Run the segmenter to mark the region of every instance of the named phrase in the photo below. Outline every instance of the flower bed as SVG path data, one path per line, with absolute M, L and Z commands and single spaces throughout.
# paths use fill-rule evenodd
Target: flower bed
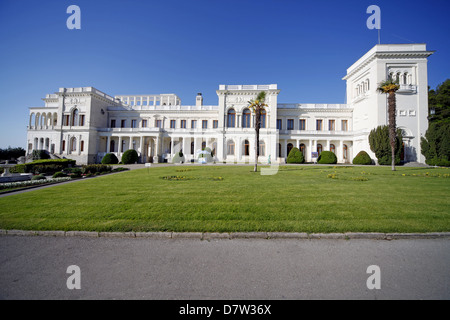
M 73 180 L 69 177 L 63 177 L 61 178 L 51 178 L 43 180 L 33 180 L 16 182 L 4 183 L 0 184 L 0 190 L 10 189 L 15 188 L 19 188 L 33 186 L 46 184 L 51 183 L 67 181 Z

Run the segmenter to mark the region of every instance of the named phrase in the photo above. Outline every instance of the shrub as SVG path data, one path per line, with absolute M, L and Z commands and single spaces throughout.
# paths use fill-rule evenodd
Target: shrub
M 111 153 L 107 153 L 102 159 L 101 163 L 104 164 L 118 164 L 119 161 L 115 154 Z
M 353 164 L 364 165 L 370 165 L 372 164 L 372 160 L 368 154 L 364 151 L 360 151 L 357 155 L 353 160 Z
M 55 173 L 54 173 L 52 177 L 53 178 L 57 178 L 64 177 L 68 176 L 66 174 L 60 171 Z
M 138 156 L 137 152 L 133 149 L 128 149 L 130 150 L 125 151 L 123 155 L 122 156 L 122 163 L 125 164 L 133 164 L 137 162 L 139 157 Z
M 115 168 L 111 171 L 114 172 L 118 172 L 130 170 L 129 168 L 119 167 L 117 168 Z
M 48 165 L 34 165 L 31 170 L 33 172 L 37 174 L 43 173 L 50 174 L 61 171 L 64 167 L 61 165 L 52 164 Z
M 426 160 L 425 162 L 429 165 L 444 166 L 450 166 L 450 123 L 432 123 L 425 134 L 425 137 L 421 137 L 421 153 L 425 156 Z
M 303 154 L 298 148 L 294 147 L 295 148 L 292 148 L 287 158 L 286 162 L 289 163 L 295 163 L 299 164 L 300 163 L 304 163 L 304 158 Z
M 34 176 L 33 176 L 31 180 L 43 180 L 47 178 L 42 174 Z
M 319 156 L 317 162 L 320 164 L 336 164 L 337 162 L 337 158 L 335 154 L 333 152 L 329 151 L 323 151 Z
M 369 142 L 371 151 L 374 152 L 377 158 L 380 165 L 391 165 L 391 161 L 392 155 L 391 148 L 389 140 L 389 126 L 379 126 L 372 130 L 369 135 Z M 397 135 L 395 153 L 395 164 L 398 165 L 401 161 L 400 157 L 401 153 L 401 148 L 403 139 L 402 135 L 402 131 L 398 128 Z
M 111 172 L 112 168 L 111 166 L 108 166 L 104 164 L 92 164 L 88 165 L 83 165 L 81 171 L 84 174 L 90 174 L 88 173 L 94 174 L 98 172 L 99 173 Z

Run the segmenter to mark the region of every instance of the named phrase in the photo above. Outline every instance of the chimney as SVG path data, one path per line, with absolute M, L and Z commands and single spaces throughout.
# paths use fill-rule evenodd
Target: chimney
M 202 106 L 203 104 L 203 100 L 202 93 L 198 93 L 196 97 L 196 104 L 197 108 L 198 106 Z

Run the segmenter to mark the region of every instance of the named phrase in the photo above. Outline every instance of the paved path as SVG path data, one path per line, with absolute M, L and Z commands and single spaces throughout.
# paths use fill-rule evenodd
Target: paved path
M 0 299 L 240 299 L 450 299 L 450 239 L 423 239 L 390 241 L 354 239 L 349 240 L 247 239 L 218 240 L 121 238 L 54 237 L 37 236 L 0 236 Z M 71 265 L 79 265 L 81 273 L 81 290 L 69 290 L 65 284 L 69 276 L 66 269 Z M 370 265 L 379 265 L 381 289 L 368 290 L 366 282 L 371 275 L 366 272 Z

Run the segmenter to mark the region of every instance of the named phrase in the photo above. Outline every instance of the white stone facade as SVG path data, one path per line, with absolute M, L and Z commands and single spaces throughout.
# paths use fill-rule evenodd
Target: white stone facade
M 313 161 L 311 152 L 332 151 L 337 155 L 338 163 L 350 163 L 359 151 L 364 150 L 375 160 L 368 143 L 368 133 L 379 125 L 387 124 L 387 96 L 376 92 L 377 84 L 389 76 L 400 79 L 401 88 L 397 93 L 397 127 L 404 129 L 404 160 L 421 162 L 425 160 L 420 151 L 420 138 L 427 130 L 428 103 L 427 58 L 434 52 L 426 51 L 426 44 L 400 44 L 396 45 L 377 45 L 351 66 L 344 78 L 347 84 L 347 104 L 290 104 L 278 103 L 279 90 L 276 84 L 264 85 L 220 85 L 217 91 L 219 105 L 205 106 L 200 93 L 196 98 L 196 106 L 184 106 L 176 94 L 147 95 L 120 95 L 112 97 L 92 87 L 60 88 L 58 92 L 45 96 L 45 107 L 30 108 L 27 142 L 27 152 L 37 149 L 44 149 L 59 157 L 75 159 L 78 164 L 98 163 L 106 153 L 113 152 L 120 159 L 123 152 L 131 148 L 136 150 L 140 156 L 140 162 L 170 162 L 175 153 L 182 151 L 187 162 L 197 160 L 197 152 L 206 146 L 213 150 L 216 162 L 253 162 L 255 155 L 255 141 L 254 116 L 247 107 L 249 100 L 254 99 L 260 91 L 266 91 L 266 112 L 263 118 L 260 133 L 260 162 L 284 162 L 290 149 L 295 146 L 302 150 L 308 162 Z

